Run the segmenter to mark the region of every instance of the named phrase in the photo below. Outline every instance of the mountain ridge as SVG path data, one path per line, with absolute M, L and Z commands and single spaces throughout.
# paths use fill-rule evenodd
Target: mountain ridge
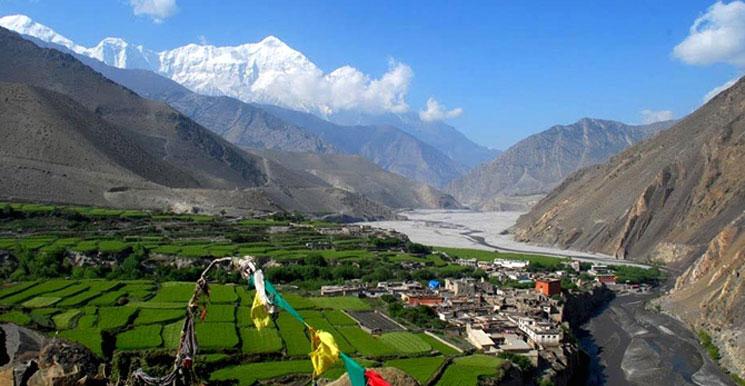
M 743 216 L 745 212 L 745 173 L 742 168 L 745 158 L 745 78 L 741 80 L 671 127 L 611 158 L 607 163 L 584 168 L 573 174 L 518 220 L 513 232 L 518 240 L 603 253 L 621 258 L 666 264 L 672 273 L 682 273 L 675 286 L 658 304 L 688 323 L 695 329 L 709 332 L 725 357 L 722 363 L 744 375 L 745 371 L 745 321 L 742 314 L 745 285 L 745 254 L 741 248 L 745 239 Z
M 339 153 L 362 155 L 387 170 L 417 181 L 440 187 L 465 172 L 467 166 L 455 161 L 438 149 L 401 129 L 388 125 L 348 127 L 334 124 L 312 114 L 278 107 L 245 103 L 231 97 L 202 95 L 193 92 L 175 81 L 146 70 L 116 68 L 91 57 L 77 53 L 64 46 L 42 40 L 29 35 L 23 35 L 38 45 L 68 52 L 89 66 L 113 80 L 130 88 L 145 97 L 166 102 L 235 144 L 252 148 L 266 148 L 296 152 Z M 431 127 L 446 127 L 447 137 L 458 138 L 464 153 L 473 155 L 484 150 L 450 126 L 440 123 L 432 123 Z M 357 133 L 350 136 L 344 132 Z
M 82 150 L 62 138 L 60 127 L 55 122 L 43 123 L 33 112 L 20 117 L 8 109 L 4 123 L 12 135 L 15 127 L 29 126 L 30 133 L 46 133 L 58 139 L 51 142 L 30 136 L 14 143 L 21 150 L 42 143 L 54 144 L 69 143 L 69 149 L 53 146 L 32 152 L 42 158 L 31 160 L 17 156 L 3 164 L 3 180 L 14 180 L 16 185 L 4 184 L 3 197 L 14 199 L 28 197 L 43 201 L 52 201 L 85 199 L 90 204 L 155 208 L 205 206 L 216 209 L 225 207 L 267 211 L 292 210 L 311 212 L 348 212 L 371 218 L 392 215 L 389 209 L 356 194 L 335 189 L 317 177 L 284 168 L 266 159 L 245 153 L 165 104 L 144 99 L 128 89 L 113 82 L 67 54 L 51 49 L 42 48 L 14 33 L 0 27 L 0 81 L 44 89 L 61 96 L 53 98 L 37 98 L 24 105 L 24 99 L 17 100 L 17 110 L 38 106 L 46 111 L 55 110 L 43 101 L 72 99 L 70 111 L 79 111 L 83 119 L 69 127 L 96 132 L 85 123 L 111 128 L 132 143 L 133 154 L 118 151 L 121 158 L 141 154 L 144 161 L 133 159 L 113 161 L 102 159 L 105 163 L 140 167 L 133 174 L 144 178 L 135 178 L 125 172 L 120 173 L 129 184 L 122 184 L 119 178 L 100 179 L 79 164 L 65 165 L 55 161 L 65 154 L 74 154 Z M 98 138 L 97 148 L 82 151 L 92 156 L 114 143 L 124 142 L 100 135 L 85 138 Z M 85 190 L 81 191 L 74 189 L 65 194 L 54 190 L 54 186 L 69 186 L 74 174 Z M 162 179 L 155 182 L 146 173 L 163 167 Z M 67 118 L 66 114 L 57 114 L 62 125 Z M 16 89 L 10 87 L 5 90 L 12 94 Z M 38 120 L 27 123 L 29 117 Z M 43 131 L 46 126 L 55 129 Z
M 555 125 L 546 130 L 523 139 L 499 155 L 493 160 L 476 167 L 464 176 L 451 182 L 445 190 L 453 195 L 462 203 L 476 207 L 490 209 L 505 197 L 542 195 L 559 185 L 563 179 L 578 169 L 606 161 L 609 157 L 663 129 L 672 125 L 673 121 L 659 122 L 654 124 L 634 126 L 615 121 L 589 118 L 583 118 L 573 124 L 565 125 Z

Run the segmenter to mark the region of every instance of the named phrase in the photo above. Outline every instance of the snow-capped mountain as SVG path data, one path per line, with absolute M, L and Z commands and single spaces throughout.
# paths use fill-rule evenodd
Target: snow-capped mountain
M 48 42 L 59 44 L 79 54 L 93 58 L 118 68 L 151 70 L 167 77 L 198 93 L 209 95 L 223 95 L 235 97 L 244 101 L 273 104 L 326 116 L 333 113 L 346 110 L 358 110 L 370 113 L 401 112 L 409 109 L 404 100 L 412 73 L 407 65 L 393 63 L 389 72 L 376 80 L 350 66 L 345 66 L 326 74 L 301 53 L 293 49 L 276 37 L 270 36 L 257 43 L 220 47 L 209 45 L 190 44 L 170 50 L 158 52 L 111 37 L 104 39 L 94 47 L 81 46 L 50 28 L 34 21 L 25 15 L 11 15 L 0 18 L 0 26 Z

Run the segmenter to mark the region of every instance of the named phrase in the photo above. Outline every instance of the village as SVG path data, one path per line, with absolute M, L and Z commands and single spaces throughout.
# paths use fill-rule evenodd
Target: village
M 387 295 L 397 298 L 407 307 L 425 306 L 431 308 L 440 320 L 446 323 L 445 335 L 459 338 L 469 343 L 473 350 L 492 355 L 519 355 L 528 358 L 533 366 L 538 366 L 541 359 L 563 357 L 562 345 L 567 343 L 567 332 L 569 328 L 565 314 L 566 294 L 589 292 L 602 287 L 618 293 L 645 293 L 652 287 L 647 284 L 617 283 L 617 276 L 606 266 L 598 263 L 584 268 L 579 261 L 573 261 L 568 265 L 571 269 L 546 272 L 537 272 L 529 269 L 531 263 L 527 260 L 495 259 L 491 261 L 461 258 L 454 261 L 459 265 L 477 268 L 487 273 L 489 278 L 516 284 L 512 286 L 499 286 L 484 278 L 446 278 L 442 280 L 434 279 L 425 284 L 415 281 L 394 282 L 386 281 L 366 285 L 356 280 L 340 285 L 322 286 L 321 296 L 354 296 L 375 298 Z M 376 315 L 352 315 L 364 329 L 366 324 L 380 327 L 387 325 L 396 330 L 403 327 L 384 314 L 375 311 Z M 369 333 L 385 332 L 370 328 Z M 569 288 L 563 288 L 562 283 L 570 283 Z M 388 324 L 379 319 L 389 319 Z M 372 323 L 367 319 L 378 319 Z

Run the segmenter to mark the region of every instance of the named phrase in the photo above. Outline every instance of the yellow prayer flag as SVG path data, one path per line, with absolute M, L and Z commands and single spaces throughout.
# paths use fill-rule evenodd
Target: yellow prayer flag
M 257 329 L 261 329 L 268 326 L 271 322 L 271 318 L 268 311 L 266 305 L 262 301 L 262 299 L 257 290 L 257 292 L 254 298 L 250 313 L 252 321 Z
M 311 339 L 312 351 L 309 355 L 311 360 L 314 371 L 314 376 L 318 376 L 330 368 L 339 358 L 339 349 L 334 338 L 330 333 L 323 331 L 317 331 L 311 328 L 309 328 Z

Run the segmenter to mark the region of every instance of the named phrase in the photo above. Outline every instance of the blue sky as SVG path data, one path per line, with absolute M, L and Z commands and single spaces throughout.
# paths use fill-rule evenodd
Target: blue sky
M 735 42 L 744 46 L 739 53 L 720 54 L 704 47 L 704 55 L 713 55 L 712 60 L 682 59 L 672 54 L 675 47 L 686 39 L 695 20 L 710 11 L 714 2 L 690 1 L 498 1 L 250 1 L 176 1 L 176 10 L 160 16 L 136 15 L 128 0 L 72 1 L 0 0 L 0 15 L 22 12 L 82 45 L 92 46 L 106 36 L 116 36 L 158 51 L 204 40 L 215 45 L 234 45 L 256 41 L 273 34 L 304 54 L 326 72 L 348 64 L 376 78 L 387 71 L 390 58 L 408 64 L 414 73 L 406 100 L 413 110 L 421 110 L 430 96 L 450 108 L 463 108 L 462 116 L 448 120 L 472 139 L 489 147 L 505 148 L 528 135 L 558 124 L 570 123 L 586 116 L 641 123 L 643 110 L 670 111 L 677 119 L 698 107 L 706 93 L 742 73 L 744 65 L 736 57 L 745 51 L 745 36 Z M 732 34 L 741 33 L 737 24 Z

